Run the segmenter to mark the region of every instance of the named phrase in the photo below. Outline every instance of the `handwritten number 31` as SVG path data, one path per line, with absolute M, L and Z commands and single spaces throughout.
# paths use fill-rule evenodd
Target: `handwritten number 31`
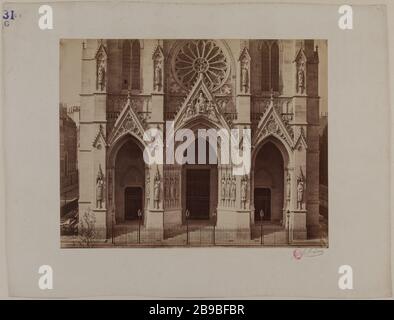
M 3 19 L 8 20 L 14 20 L 15 18 L 15 14 L 14 10 L 9 10 L 11 11 L 5 10 L 4 9 L 3 18 Z

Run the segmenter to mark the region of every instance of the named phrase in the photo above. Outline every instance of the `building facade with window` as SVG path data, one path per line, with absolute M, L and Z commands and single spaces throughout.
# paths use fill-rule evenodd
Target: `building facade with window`
M 159 234 L 167 228 L 185 224 L 186 220 L 215 224 L 217 229 L 234 230 L 234 237 L 245 234 L 262 221 L 291 229 L 294 239 L 314 237 L 319 231 L 319 100 L 318 89 L 319 51 L 314 40 L 85 40 L 82 45 L 82 76 L 80 122 L 79 168 L 80 176 L 79 215 L 90 209 L 94 214 L 96 223 L 104 232 L 102 237 L 110 237 L 114 225 L 121 225 L 142 219 L 143 227 Z M 147 143 L 144 139 L 144 132 L 151 127 L 165 131 L 166 121 L 173 121 L 175 134 L 181 129 L 189 129 L 196 133 L 200 129 L 251 129 L 251 171 L 243 175 L 233 175 L 232 164 L 200 164 L 194 163 L 147 165 L 142 156 Z M 168 148 L 168 137 L 164 134 L 164 141 Z
M 59 133 L 60 137 L 60 190 L 61 210 L 61 214 L 67 213 L 70 209 L 70 205 L 78 200 L 78 160 L 77 162 L 78 148 L 77 144 L 78 136 L 77 125 L 69 115 L 66 106 L 60 105 L 59 110 L 59 123 L 60 129 Z

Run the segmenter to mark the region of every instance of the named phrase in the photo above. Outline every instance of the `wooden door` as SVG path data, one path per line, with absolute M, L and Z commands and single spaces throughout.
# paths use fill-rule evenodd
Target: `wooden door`
M 263 220 L 271 220 L 271 190 L 268 188 L 255 188 L 254 193 L 254 197 L 255 217 L 255 221 L 260 221 L 260 211 L 263 210 L 264 216 L 263 215 Z
M 190 213 L 189 219 L 209 219 L 210 201 L 210 169 L 188 169 L 186 173 L 186 177 L 187 181 L 186 186 L 186 209 L 188 209 Z
M 138 210 L 142 210 L 142 188 L 140 187 L 127 187 L 125 190 L 125 219 L 127 220 L 131 220 L 138 219 Z

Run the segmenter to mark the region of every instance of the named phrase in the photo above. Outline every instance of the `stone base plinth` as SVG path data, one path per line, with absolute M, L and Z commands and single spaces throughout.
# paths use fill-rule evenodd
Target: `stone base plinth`
M 292 212 L 291 211 L 290 219 L 290 223 L 292 239 L 295 240 L 303 240 L 307 239 L 306 217 L 307 211 L 305 210 L 296 210 Z
M 245 239 L 250 238 L 250 211 L 248 210 L 236 211 L 232 211 L 224 209 L 218 209 L 217 214 L 217 219 L 216 228 L 219 233 L 226 234 L 237 239 Z
M 215 231 L 215 244 L 218 245 L 227 245 L 232 244 L 241 245 L 244 243 L 249 243 L 251 239 L 251 233 L 250 229 L 228 229 L 216 228 Z
M 179 209 L 174 209 L 176 210 L 170 210 L 165 212 L 164 219 L 164 226 L 166 227 L 181 226 L 183 222 L 182 213 L 183 212 Z
M 156 209 L 151 209 L 146 212 L 145 221 L 145 228 L 148 229 L 161 230 L 163 229 L 164 221 L 163 216 L 164 218 L 164 210 L 159 209 L 155 210 Z

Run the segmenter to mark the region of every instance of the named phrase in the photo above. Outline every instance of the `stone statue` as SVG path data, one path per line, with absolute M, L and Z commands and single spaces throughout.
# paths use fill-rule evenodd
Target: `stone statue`
M 248 61 L 245 59 L 242 64 L 241 71 L 241 82 L 242 92 L 246 93 L 248 92 L 249 84 L 249 76 Z
M 216 116 L 215 115 L 215 109 L 213 104 L 210 100 L 206 105 L 206 112 L 209 118 L 210 117 Z
M 175 175 L 174 180 L 174 192 L 173 194 L 175 202 L 176 203 L 178 199 L 178 179 Z
M 236 197 L 236 180 L 234 176 L 232 179 L 231 192 L 231 196 L 232 204 L 235 205 Z
M 232 178 L 228 177 L 226 179 L 226 195 L 227 205 L 229 205 L 231 193 L 231 179 Z
M 175 202 L 175 178 L 171 177 L 173 178 L 170 178 L 170 197 L 173 203 Z
M 104 59 L 102 59 L 98 61 L 97 81 L 97 86 L 100 91 L 104 91 L 105 87 L 105 79 L 106 75 L 105 68 L 105 63 Z
M 224 99 L 221 103 L 220 107 L 222 112 L 224 113 L 226 110 L 226 106 L 227 104 L 225 100 Z
M 202 92 L 200 92 L 195 105 L 196 113 L 201 113 L 205 112 L 206 102 L 205 97 L 204 97 Z
M 146 189 L 145 194 L 146 192 L 146 198 L 149 204 L 150 194 L 150 176 L 148 172 L 146 179 Z
M 170 198 L 170 187 L 169 185 L 171 182 L 169 177 L 165 177 L 164 180 L 164 190 L 165 200 L 167 200 L 167 202 Z
M 224 205 L 226 193 L 226 181 L 224 176 L 222 176 L 221 183 L 221 199 Z
M 291 178 L 290 173 L 287 173 L 286 182 L 287 195 L 286 196 L 287 206 L 289 206 L 291 197 Z
M 192 104 L 188 104 L 187 109 L 187 117 L 192 117 L 195 113 L 195 109 L 193 105 Z
M 304 191 L 304 182 L 302 177 L 301 177 L 297 179 L 297 208 L 298 210 L 302 210 L 303 209 Z
M 298 93 L 302 94 L 304 92 L 305 84 L 305 76 L 304 71 L 302 66 L 300 66 L 297 73 L 297 77 Z
M 156 91 L 160 91 L 162 86 L 162 71 L 161 62 L 162 61 L 158 60 L 155 65 L 154 76 L 154 88 Z
M 241 182 L 241 208 L 244 209 L 246 208 L 247 192 L 247 179 L 248 178 L 244 177 Z
M 98 174 L 96 180 L 96 207 L 102 210 L 104 198 L 104 176 L 102 172 L 101 165 L 99 165 L 99 169 Z
M 158 171 L 157 172 L 154 179 L 154 207 L 155 209 L 159 209 L 160 203 L 160 186 L 161 184 L 160 175 Z

